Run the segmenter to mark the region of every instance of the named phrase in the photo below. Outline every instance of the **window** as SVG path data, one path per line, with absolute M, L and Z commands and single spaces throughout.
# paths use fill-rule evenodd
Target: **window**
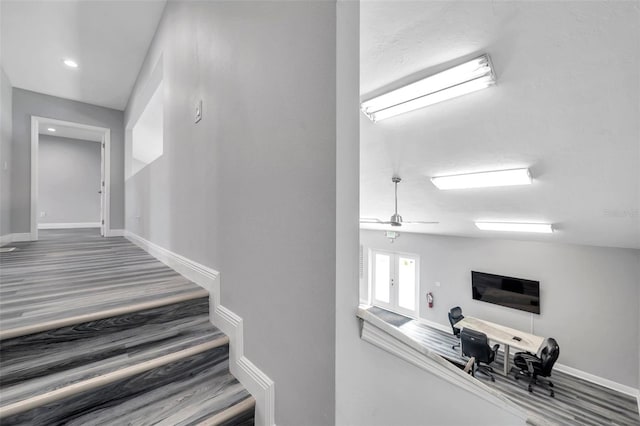
M 132 130 L 132 175 L 136 173 L 147 165 L 151 163 L 163 154 L 163 85 L 160 83 L 134 126 Z
M 372 303 L 384 308 L 417 317 L 418 309 L 419 279 L 419 259 L 418 255 L 395 253 L 373 250 L 370 254 L 371 264 L 371 273 Z

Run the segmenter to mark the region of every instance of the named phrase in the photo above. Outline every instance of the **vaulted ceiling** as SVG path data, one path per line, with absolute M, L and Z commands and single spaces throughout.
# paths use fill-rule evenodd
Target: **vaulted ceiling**
M 3 0 L 0 4 L 0 45 L 2 66 L 14 87 L 121 110 L 125 108 L 132 88 L 164 8 L 165 0 L 73 0 L 57 1 L 35 0 Z M 75 69 L 66 67 L 62 61 L 66 58 L 74 59 L 80 66 Z
M 399 186 L 399 213 L 407 220 L 436 220 L 438 225 L 404 225 L 400 231 L 479 237 L 522 239 L 604 246 L 640 248 L 640 25 L 638 2 L 436 2 L 364 2 L 361 6 L 361 92 L 363 101 L 381 88 L 398 86 L 415 76 L 484 52 L 490 54 L 497 76 L 497 86 L 375 123 L 361 115 L 361 216 L 388 220 L 393 211 L 393 174 L 403 179 Z M 429 177 L 528 166 L 535 182 L 529 186 L 440 191 L 430 182 Z M 543 222 L 555 224 L 556 233 L 543 235 L 488 232 L 475 229 L 474 220 L 509 222 Z M 364 229 L 382 229 L 380 225 L 363 225 Z

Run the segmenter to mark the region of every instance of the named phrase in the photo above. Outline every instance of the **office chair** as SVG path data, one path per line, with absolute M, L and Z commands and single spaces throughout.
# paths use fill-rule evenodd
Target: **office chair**
M 492 381 L 496 381 L 492 373 L 493 369 L 488 365 L 481 365 L 481 363 L 487 364 L 491 364 L 495 359 L 499 345 L 497 344 L 492 347 L 489 346 L 486 334 L 476 331 L 464 328 L 460 334 L 463 355 L 475 358 L 475 366 L 473 375 L 475 378 L 475 371 L 485 373 Z
M 548 389 L 551 397 L 554 397 L 553 383 L 548 379 L 551 375 L 552 369 L 559 356 L 559 346 L 554 338 L 547 338 L 539 351 L 537 355 L 526 352 L 519 352 L 514 354 L 514 364 L 520 370 L 515 373 L 515 379 L 518 380 L 521 374 L 531 377 L 528 387 L 528 392 L 533 392 L 533 386 L 537 384 Z M 541 376 L 546 378 L 546 383 L 538 380 Z
M 451 308 L 448 314 L 449 321 L 451 325 L 454 336 L 460 339 L 460 329 L 455 327 L 454 325 L 465 317 L 462 314 L 462 310 L 458 305 L 457 307 Z M 459 343 L 452 346 L 452 350 L 461 345 Z

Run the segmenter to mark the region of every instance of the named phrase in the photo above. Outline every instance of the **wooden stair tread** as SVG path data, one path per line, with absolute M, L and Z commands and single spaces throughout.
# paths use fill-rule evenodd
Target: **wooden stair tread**
M 108 333 L 72 340 L 63 340 L 53 344 L 49 341 L 61 337 L 52 333 L 29 336 L 24 343 L 22 338 L 8 340 L 1 346 L 2 362 L 0 366 L 0 381 L 2 388 L 0 395 L 0 407 L 25 399 L 39 395 L 162 356 L 222 338 L 226 336 L 210 323 L 206 314 L 201 314 L 166 322 L 154 323 Z M 12 346 L 7 345 L 14 342 L 18 344 Z
M 23 424 L 75 424 L 79 425 L 118 424 L 165 424 L 169 425 L 192 424 L 209 418 L 247 399 L 251 396 L 228 371 L 228 350 L 211 341 L 203 351 L 197 352 L 198 348 L 191 354 L 165 360 L 153 360 L 143 365 L 129 367 L 133 374 L 123 369 L 38 396 L 0 409 L 0 421 L 5 426 Z M 252 414 L 253 407 L 247 407 L 245 411 L 250 409 Z

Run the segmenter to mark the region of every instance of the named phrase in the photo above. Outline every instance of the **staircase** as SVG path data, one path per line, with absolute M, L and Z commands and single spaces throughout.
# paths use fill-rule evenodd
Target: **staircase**
M 174 296 L 156 300 L 151 308 L 140 309 L 141 304 L 118 302 L 118 314 L 17 336 L 4 329 L 0 343 L 0 422 L 3 426 L 20 425 L 253 425 L 255 400 L 229 372 L 229 338 L 209 322 L 209 299 L 201 289 L 177 302 Z M 4 299 L 0 307 L 11 303 Z M 77 306 L 68 306 L 70 312 Z

